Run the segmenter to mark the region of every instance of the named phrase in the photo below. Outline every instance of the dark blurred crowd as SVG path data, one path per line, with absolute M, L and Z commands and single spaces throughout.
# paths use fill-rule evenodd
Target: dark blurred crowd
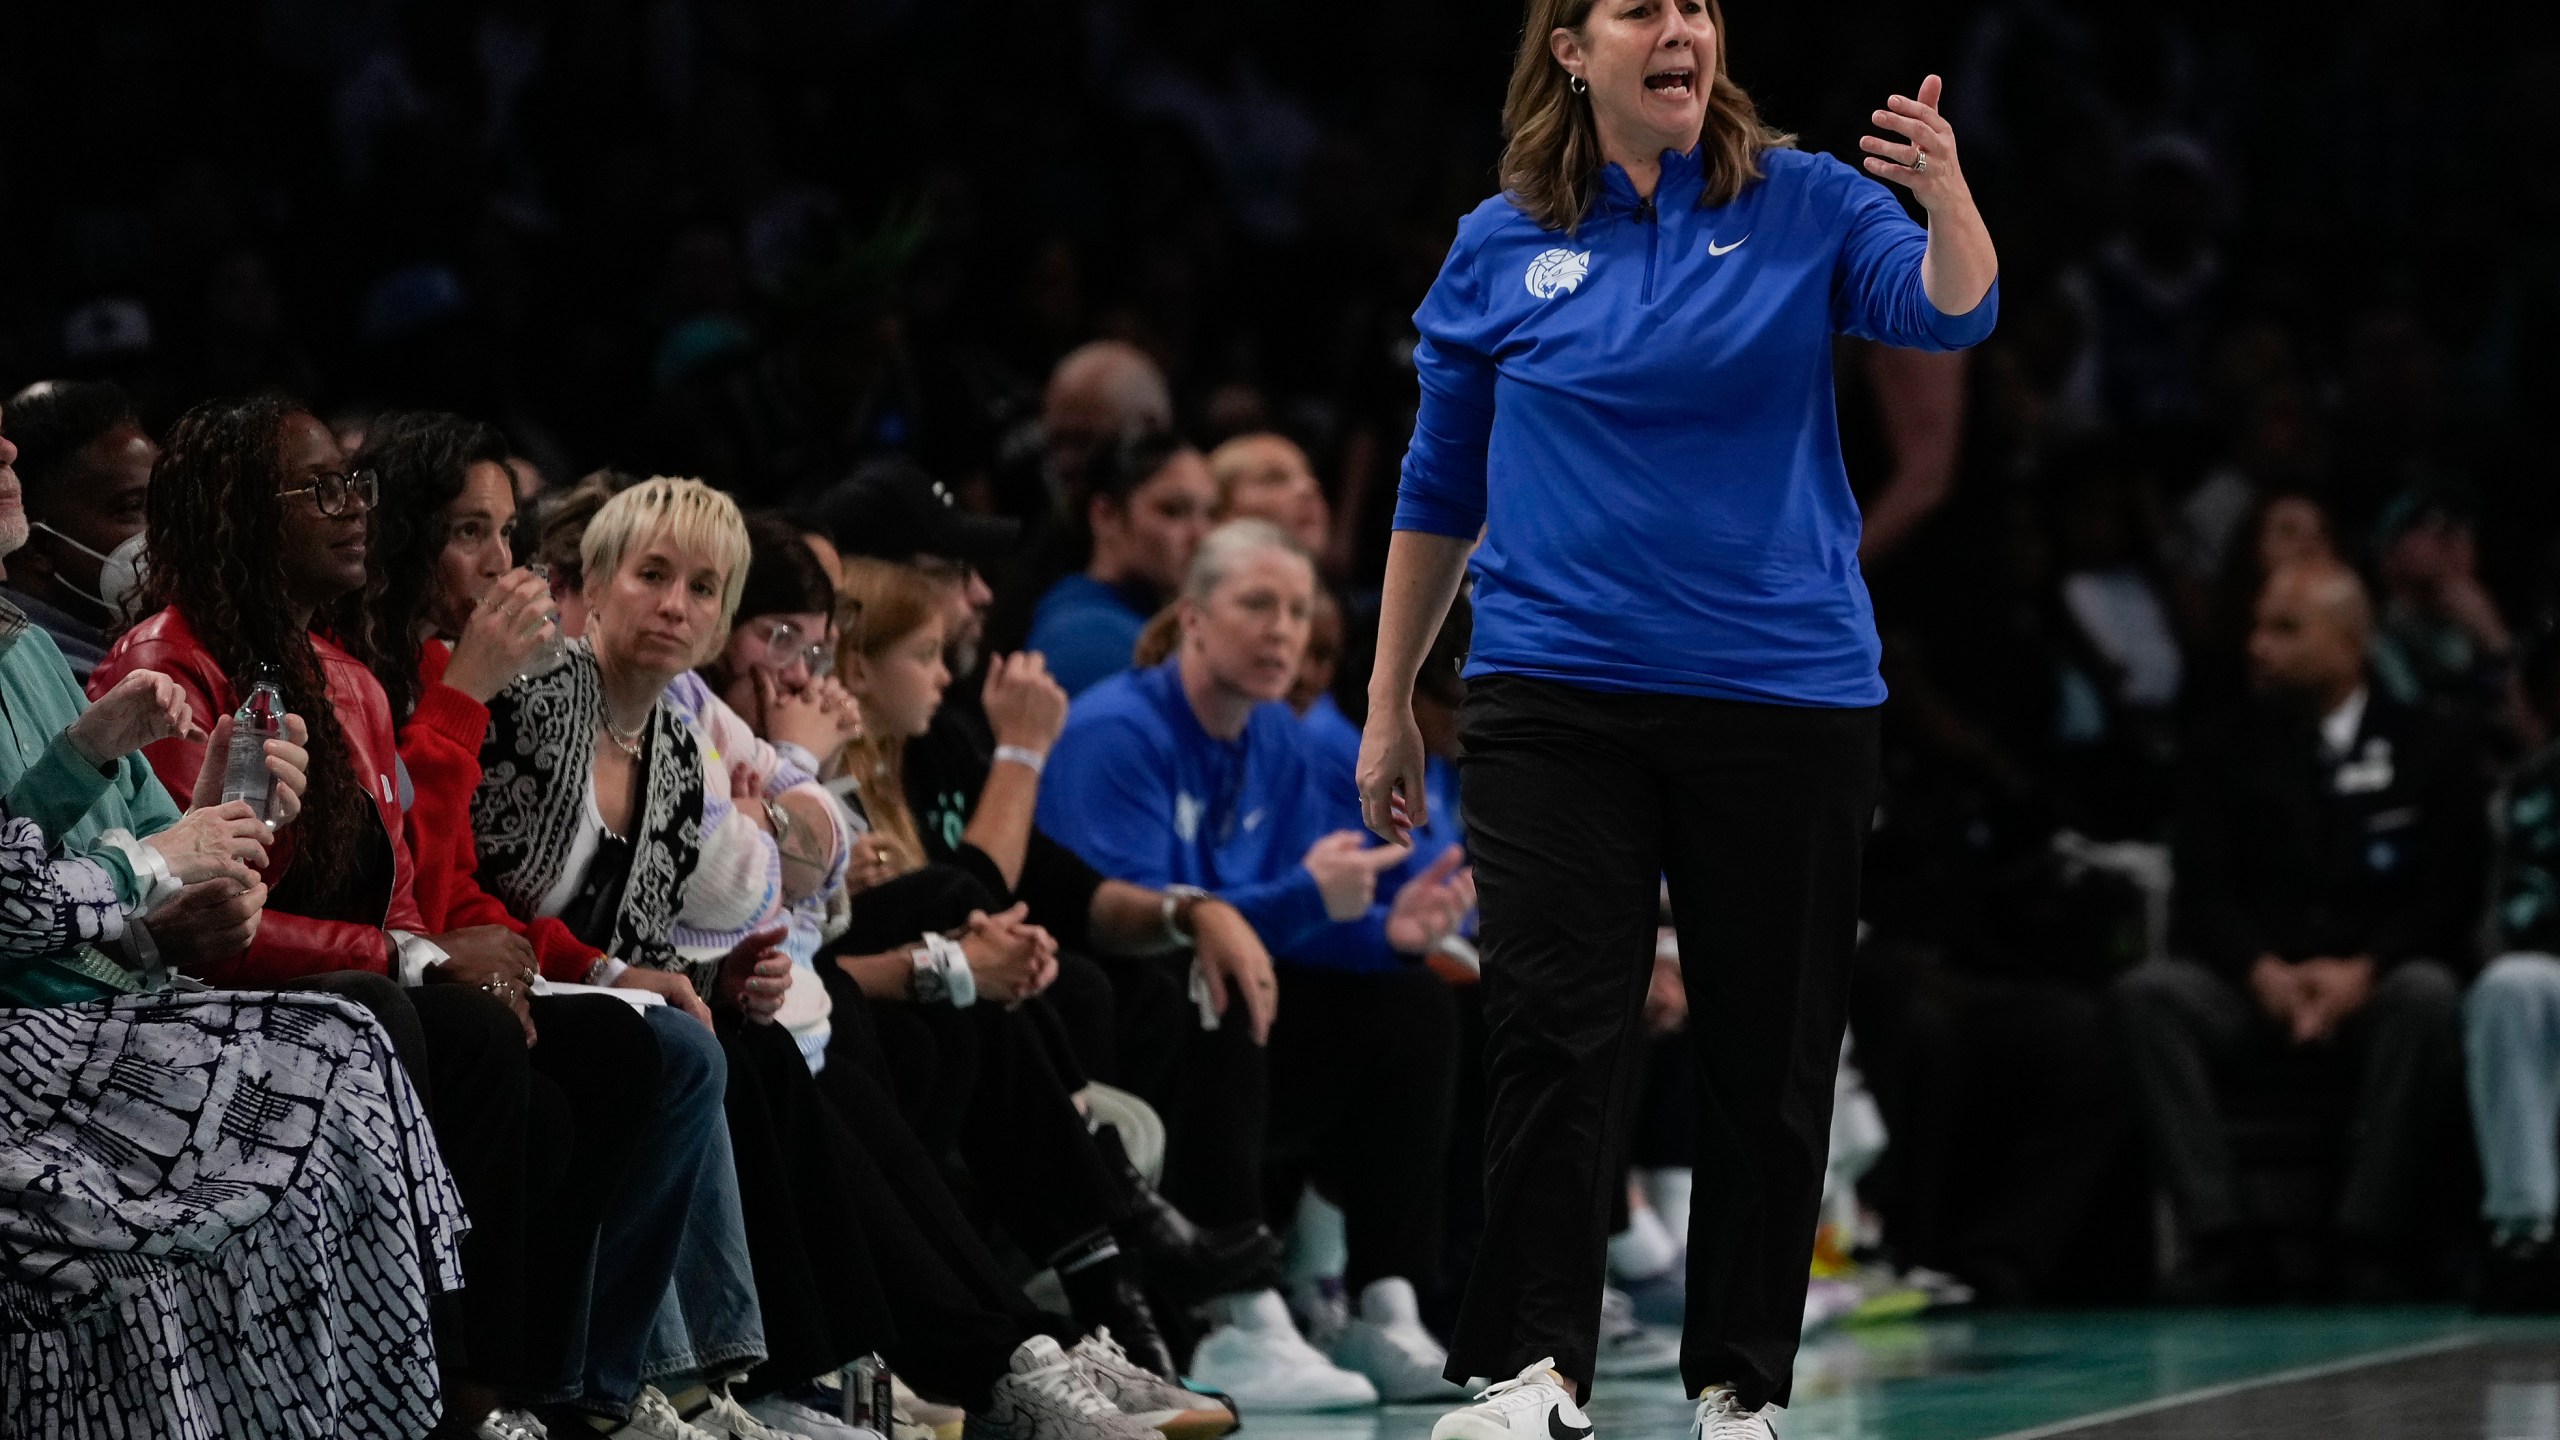
M 1734 4 L 1727 39 L 1733 73 L 1802 145 L 1845 155 L 1871 107 L 1935 70 L 2004 266 L 2000 332 L 1969 356 L 1916 356 L 1843 341 L 1835 368 L 1889 680 L 1887 797 L 1872 846 L 1855 1044 L 1894 1144 L 1862 1189 L 1893 1247 L 1998 1299 L 2120 1298 L 2169 1280 L 2194 1297 L 2446 1293 L 2470 1278 L 2478 1192 L 2463 1119 L 2462 987 L 2514 944 L 2488 902 L 2515 830 L 2485 819 L 2552 739 L 2560 702 L 2544 652 L 2560 601 L 2560 485 L 2528 419 L 2551 397 L 2559 272 L 2543 254 L 2560 187 L 2518 153 L 2560 57 L 2550 17 L 2431 7 Z M 1283 521 L 1353 618 L 1339 692 L 1358 721 L 1360 618 L 1376 588 L 1413 397 L 1411 320 L 1460 215 L 1489 192 L 1513 25 L 1503 7 L 1397 0 L 1324 15 L 1270 1 L 911 5 L 898 0 L 525 0 L 167 5 L 108 0 L 0 16 L 0 394 L 39 377 L 116 380 L 153 436 L 198 400 L 278 388 L 306 398 L 354 449 L 376 414 L 449 409 L 499 426 L 525 499 L 601 467 L 704 478 L 752 509 L 796 510 L 879 457 L 908 456 L 967 508 L 1022 521 L 1026 544 L 991 570 L 995 648 L 1033 637 L 1061 576 L 1119 588 L 1131 631 L 1176 585 L 1213 505 Z M 1158 485 L 1174 455 L 1130 456 L 1116 443 L 1127 428 L 1174 428 L 1218 471 Z M 2494 1231 L 2551 1263 L 2549 1212 Z M 1180 492 L 1198 513 L 1131 521 L 1139 490 Z M 2374 1155 L 2376 1129 L 2450 1148 Z M 2181 1221 L 2152 1254 L 2154 1193 Z

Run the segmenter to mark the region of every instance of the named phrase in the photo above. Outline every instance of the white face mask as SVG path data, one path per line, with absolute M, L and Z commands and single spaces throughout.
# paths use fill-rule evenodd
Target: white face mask
M 135 618 L 147 569 L 145 550 L 146 534 L 137 532 L 104 557 L 99 580 L 99 600 L 120 621 L 129 622 Z

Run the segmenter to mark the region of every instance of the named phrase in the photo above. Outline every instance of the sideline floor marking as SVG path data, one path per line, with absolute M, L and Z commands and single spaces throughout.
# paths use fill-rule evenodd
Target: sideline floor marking
M 2277 1385 L 2306 1381 L 2477 1346 L 2486 1338 L 2475 1334 L 2459 1334 L 2419 1343 L 2381 1350 L 2182 1392 L 2028 1429 L 2002 1433 L 1990 1440 L 2049 1440 L 2111 1423 Z

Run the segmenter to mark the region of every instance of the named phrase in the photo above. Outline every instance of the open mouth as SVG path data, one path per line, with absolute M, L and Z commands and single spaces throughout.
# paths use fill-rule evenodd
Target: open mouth
M 1694 71 L 1689 69 L 1675 69 L 1650 74 L 1645 77 L 1644 83 L 1647 89 L 1674 99 L 1685 99 L 1691 95 Z

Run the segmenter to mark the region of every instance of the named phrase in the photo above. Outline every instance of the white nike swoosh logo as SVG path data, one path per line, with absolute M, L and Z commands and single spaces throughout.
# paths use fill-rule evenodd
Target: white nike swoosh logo
M 1710 257 L 1720 257 L 1731 252 L 1751 237 L 1747 232 L 1745 236 L 1727 245 L 1719 246 L 1711 241 L 1707 248 Z

